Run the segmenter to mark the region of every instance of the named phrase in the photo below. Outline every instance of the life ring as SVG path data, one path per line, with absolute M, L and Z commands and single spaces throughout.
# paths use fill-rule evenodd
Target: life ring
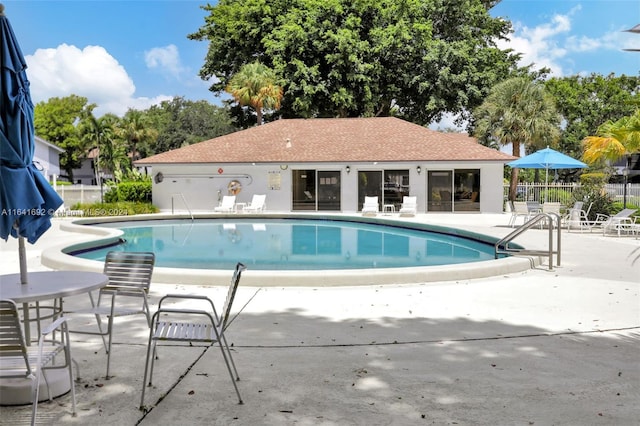
M 241 192 L 242 188 L 242 186 L 240 182 L 236 180 L 233 180 L 229 182 L 228 186 L 228 190 L 229 194 L 233 195 L 237 195 Z

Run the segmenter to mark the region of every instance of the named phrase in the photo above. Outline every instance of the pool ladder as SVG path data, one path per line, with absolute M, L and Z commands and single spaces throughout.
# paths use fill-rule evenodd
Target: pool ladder
M 174 197 L 179 196 L 182 200 L 191 218 L 191 219 L 193 223 L 194 218 L 193 214 L 183 194 L 181 193 L 173 193 L 175 194 L 171 194 L 171 210 L 172 216 L 174 213 Z
M 561 266 L 561 218 L 559 214 L 551 212 L 549 213 L 539 213 L 534 217 L 526 222 L 521 226 L 497 242 L 495 244 L 495 259 L 501 254 L 529 255 L 540 256 L 548 256 L 549 262 L 549 270 L 553 270 L 553 255 L 557 254 L 557 266 Z M 542 221 L 546 221 L 548 225 L 548 246 L 547 250 L 532 250 L 515 247 L 510 247 L 509 244 L 517 237 L 538 224 L 542 227 Z M 557 235 L 556 250 L 554 251 L 553 235 L 554 227 L 557 231 Z

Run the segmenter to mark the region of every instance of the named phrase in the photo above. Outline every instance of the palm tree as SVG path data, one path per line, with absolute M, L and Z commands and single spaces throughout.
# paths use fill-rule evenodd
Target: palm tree
M 231 79 L 225 90 L 232 95 L 240 105 L 253 107 L 256 112 L 258 125 L 262 124 L 263 109 L 271 109 L 276 110 L 280 108 L 280 104 L 283 96 L 283 89 L 276 84 L 276 77 L 274 71 L 265 65 L 257 61 L 253 63 L 244 65 Z
M 88 151 L 95 150 L 95 154 L 94 169 L 96 182 L 100 184 L 101 172 L 105 172 L 105 160 L 101 156 L 108 146 L 113 143 L 114 133 L 114 124 L 117 120 L 116 116 L 112 114 L 107 114 L 97 119 L 90 111 L 87 116 L 82 120 L 79 126 L 80 135 L 83 141 L 86 145 Z
M 593 136 L 588 136 L 583 139 L 583 144 L 585 148 L 583 158 L 587 163 L 592 164 L 608 160 L 615 161 L 626 156 L 626 168 L 628 168 L 631 154 L 640 153 L 640 108 L 633 115 L 622 118 L 614 122 L 608 121 L 599 126 L 597 130 L 597 135 Z M 624 191 L 623 208 L 627 208 L 627 199 L 626 195 L 627 185 L 627 175 L 625 172 L 624 177 Z
M 554 101 L 551 95 L 547 93 L 543 85 L 522 77 L 516 77 L 504 81 L 494 86 L 483 104 L 474 111 L 475 129 L 473 133 L 484 144 L 497 143 L 501 146 L 512 144 L 512 156 L 519 157 L 522 145 L 530 151 L 554 145 L 560 136 L 559 124 L 560 117 L 556 110 Z M 518 177 L 518 169 L 512 169 L 509 196 L 510 201 L 515 199 Z
M 640 152 L 640 108 L 633 115 L 622 118 L 614 122 L 608 121 L 599 126 L 597 130 L 597 135 L 593 136 L 588 136 L 582 140 L 585 148 L 583 159 L 588 163 L 592 164 L 602 160 L 609 160 L 614 161 L 626 156 Z
M 131 165 L 133 169 L 133 162 L 138 159 L 138 144 L 153 140 L 159 135 L 156 130 L 149 127 L 147 118 L 141 111 L 130 109 L 124 116 L 116 130 L 116 134 L 127 142 L 131 156 Z

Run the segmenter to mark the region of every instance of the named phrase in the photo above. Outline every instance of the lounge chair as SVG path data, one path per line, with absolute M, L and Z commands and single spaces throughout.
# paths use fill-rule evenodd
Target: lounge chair
M 248 205 L 244 207 L 243 212 L 250 213 L 254 213 L 263 212 L 265 208 L 266 194 L 254 194 L 251 201 Z
M 214 208 L 215 213 L 216 212 L 220 212 L 231 213 L 235 211 L 235 206 L 236 196 L 234 195 L 228 195 L 223 197 L 222 201 L 219 206 Z
M 363 205 L 362 210 L 362 214 L 365 215 L 376 216 L 379 211 L 379 207 L 378 198 L 377 196 L 369 197 L 370 196 L 365 196 L 364 204 Z
M 400 216 L 415 216 L 417 212 L 417 196 L 403 196 L 403 202 L 399 211 Z
M 624 209 L 612 217 L 600 214 L 596 218 L 594 226 L 601 226 L 603 231 L 603 235 L 607 235 L 607 233 L 616 233 L 619 237 L 622 232 L 633 233 L 635 232 L 635 228 L 636 222 L 633 216 L 636 212 L 636 209 Z

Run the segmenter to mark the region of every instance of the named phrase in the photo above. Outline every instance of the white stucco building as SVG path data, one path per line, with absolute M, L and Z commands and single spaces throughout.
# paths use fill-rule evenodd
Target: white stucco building
M 404 195 L 417 196 L 418 212 L 448 212 L 469 211 L 498 213 L 503 211 L 503 165 L 515 158 L 510 155 L 481 145 L 474 139 L 464 134 L 438 132 L 394 117 L 372 118 L 283 119 L 139 160 L 134 164 L 151 170 L 153 175 L 153 203 L 164 211 L 177 210 L 212 211 L 224 195 L 234 192 L 238 202 L 249 202 L 254 194 L 266 194 L 267 211 L 331 211 L 360 212 L 365 196 L 378 196 L 381 211 L 384 205 L 392 205 L 398 210 Z
M 54 176 L 60 176 L 60 163 L 59 156 L 64 150 L 49 142 L 35 135 L 35 147 L 33 160 L 42 174 L 50 181 L 54 181 Z

